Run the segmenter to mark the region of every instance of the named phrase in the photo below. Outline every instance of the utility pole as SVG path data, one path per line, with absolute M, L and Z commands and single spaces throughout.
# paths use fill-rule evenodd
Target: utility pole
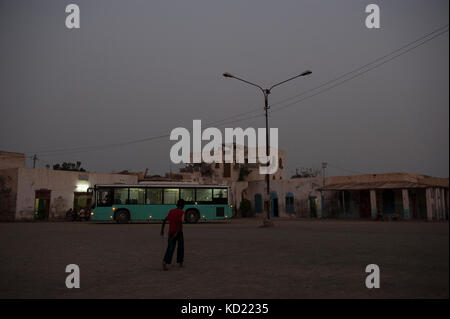
M 35 168 L 36 160 L 40 160 L 39 159 L 35 153 L 32 158 L 33 162 L 33 168 Z
M 222 75 L 227 78 L 232 78 L 243 82 L 258 88 L 263 93 L 264 99 L 265 122 L 266 128 L 266 156 L 269 157 L 270 147 L 269 135 L 268 112 L 269 108 L 270 108 L 268 100 L 269 95 L 272 89 L 280 85 L 297 78 L 301 77 L 306 76 L 312 73 L 309 69 L 300 74 L 278 83 L 273 85 L 269 88 L 264 88 L 257 84 L 253 83 L 241 78 L 235 76 L 227 72 Z M 263 225 L 266 226 L 273 226 L 273 224 L 270 220 L 271 209 L 270 188 L 270 175 L 266 173 L 266 184 L 267 200 L 265 203 L 267 214 L 266 219 Z M 269 165 L 269 163 L 266 164 Z
M 322 162 L 322 183 L 323 181 L 322 185 L 323 183 L 322 187 L 326 186 L 325 185 L 325 171 L 327 167 L 327 162 Z
M 327 167 L 327 162 L 322 162 L 322 188 L 324 187 L 325 187 L 325 171 Z M 322 217 L 325 211 L 325 203 L 324 190 L 322 189 L 321 194 L 321 213 Z

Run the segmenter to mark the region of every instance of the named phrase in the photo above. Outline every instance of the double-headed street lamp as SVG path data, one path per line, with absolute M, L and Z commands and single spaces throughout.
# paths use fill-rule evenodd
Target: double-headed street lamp
M 307 70 L 300 74 L 283 81 L 276 84 L 267 89 L 262 88 L 261 86 L 243 79 L 235 76 L 227 72 L 222 75 L 228 78 L 233 78 L 258 88 L 261 90 L 264 96 L 265 104 L 264 108 L 265 112 L 266 132 L 266 156 L 269 157 L 269 147 L 270 149 L 269 140 L 268 114 L 269 105 L 268 102 L 268 97 L 272 89 L 280 85 L 297 78 L 308 75 L 312 73 L 311 71 Z M 267 219 L 270 220 L 270 213 L 271 209 L 270 204 L 270 177 L 268 173 L 266 176 L 266 180 L 267 198 L 268 202 L 265 206 L 267 209 Z

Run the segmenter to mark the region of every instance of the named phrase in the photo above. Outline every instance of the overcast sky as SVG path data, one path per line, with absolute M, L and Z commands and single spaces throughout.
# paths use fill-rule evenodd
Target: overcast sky
M 38 167 L 65 161 L 81 161 L 86 169 L 94 171 L 149 170 L 150 174 L 162 174 L 170 169 L 169 151 L 172 144 L 168 137 L 119 147 L 85 149 L 81 152 L 47 153 L 43 151 L 114 144 L 167 134 L 176 127 L 192 128 L 192 119 L 201 119 L 204 123 L 221 120 L 248 111 L 254 111 L 236 118 L 239 122 L 227 123 L 227 127 L 264 127 L 262 94 L 254 88 L 238 81 L 221 77 L 227 71 L 267 87 L 310 68 L 314 73 L 276 88 L 269 97 L 275 111 L 276 103 L 318 86 L 380 57 L 448 24 L 449 1 L 445 0 L 359 1 L 352 0 L 304 1 L 235 0 L 87 1 L 36 1 L 0 0 L 0 149 L 39 155 Z M 270 126 L 279 128 L 279 146 L 286 151 L 288 176 L 301 167 L 320 167 L 322 161 L 330 162 L 329 175 L 345 175 L 353 172 L 372 173 L 403 171 L 449 177 L 449 37 L 445 34 L 353 80 L 271 114 Z M 370 3 L 377 3 L 381 10 L 381 29 L 368 29 L 365 25 L 365 6 Z M 65 25 L 65 7 L 70 3 L 78 4 L 81 11 L 81 28 L 69 30 Z

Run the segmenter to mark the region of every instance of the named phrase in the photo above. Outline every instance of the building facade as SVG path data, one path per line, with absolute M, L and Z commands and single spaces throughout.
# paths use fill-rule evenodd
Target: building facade
M 402 220 L 427 220 L 431 221 L 448 220 L 449 206 L 449 186 L 448 179 L 431 177 L 418 174 L 402 173 L 388 173 L 386 174 L 375 174 L 327 177 L 297 178 L 272 182 L 270 187 L 271 216 L 289 217 L 289 216 L 313 218 L 345 218 L 383 220 L 397 219 Z M 264 209 L 262 203 L 268 199 L 264 182 L 251 182 L 245 192 L 246 198 L 252 201 L 256 213 L 262 213 Z
M 270 177 L 270 194 L 267 194 L 265 175 L 259 173 L 259 164 L 248 161 L 248 150 L 245 150 L 245 163 L 206 163 L 188 164 L 176 174 L 167 174 L 163 177 L 146 177 L 144 173 L 99 173 L 25 168 L 25 155 L 18 153 L 0 152 L 0 221 L 34 220 L 37 214 L 44 219 L 53 219 L 64 218 L 66 212 L 70 207 L 76 210 L 89 206 L 92 199 L 87 189 L 97 184 L 132 184 L 154 182 L 176 182 L 218 185 L 228 185 L 230 189 L 229 197 L 234 216 L 240 216 L 239 206 L 244 198 L 252 203 L 252 211 L 257 215 L 261 215 L 267 211 L 265 205 L 270 202 L 270 216 L 275 217 L 327 218 L 350 218 L 382 220 L 398 219 L 405 220 L 427 220 L 431 221 L 448 220 L 449 208 L 449 179 L 406 173 L 368 174 L 362 175 L 323 177 L 301 177 L 286 179 L 285 173 L 285 151 L 278 151 L 278 171 Z
M 92 187 L 96 184 L 112 184 L 116 183 L 131 184 L 136 184 L 138 181 L 138 177 L 134 175 L 127 175 L 100 173 L 80 172 L 25 168 L 24 166 L 16 168 L 0 169 L 0 221 L 21 221 L 34 220 L 39 214 L 39 219 L 58 219 L 65 218 L 66 211 L 72 208 L 76 210 L 78 209 L 85 208 L 90 205 L 92 194 L 87 192 L 88 188 Z

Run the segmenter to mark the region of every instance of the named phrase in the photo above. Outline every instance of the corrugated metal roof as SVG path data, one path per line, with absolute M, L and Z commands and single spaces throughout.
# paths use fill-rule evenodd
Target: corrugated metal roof
M 388 181 L 366 182 L 353 182 L 334 184 L 326 185 L 318 190 L 359 190 L 382 189 L 394 189 L 415 188 L 438 187 L 443 187 L 448 188 L 448 179 L 446 184 L 440 181 L 426 181 L 426 179 L 422 179 L 418 182 L 404 181 Z

